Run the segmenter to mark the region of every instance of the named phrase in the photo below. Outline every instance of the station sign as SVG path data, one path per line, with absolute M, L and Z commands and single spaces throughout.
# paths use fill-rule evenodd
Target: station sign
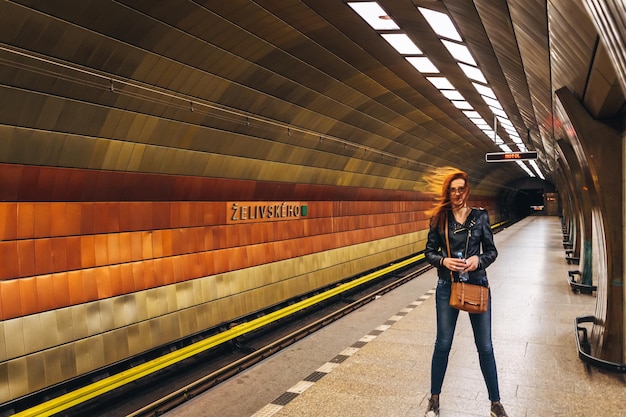
M 227 209 L 230 213 L 227 218 L 227 224 L 258 222 L 263 222 L 301 219 L 307 217 L 308 213 L 308 203 L 298 202 L 280 201 L 282 202 L 227 202 Z
M 486 162 L 502 162 L 513 161 L 532 160 L 537 159 L 538 154 L 537 151 L 527 151 L 525 152 L 502 152 L 486 153 L 485 158 Z

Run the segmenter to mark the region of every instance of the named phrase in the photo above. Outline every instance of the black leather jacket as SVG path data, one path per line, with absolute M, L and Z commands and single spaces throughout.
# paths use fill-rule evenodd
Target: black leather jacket
M 462 252 L 466 259 L 477 254 L 480 261 L 477 270 L 469 272 L 470 282 L 485 285 L 487 284 L 486 268 L 494 262 L 498 254 L 494 242 L 487 211 L 483 209 L 473 208 L 463 226 L 455 221 L 453 216 L 449 215 L 449 239 L 452 255 L 447 254 L 445 235 L 438 230 L 436 226 L 429 230 L 425 253 L 426 260 L 438 269 L 438 275 L 439 279 L 450 281 L 450 270 L 442 265 L 442 260 L 446 257 L 455 257 L 454 253 Z M 458 272 L 452 272 L 455 280 L 458 280 Z

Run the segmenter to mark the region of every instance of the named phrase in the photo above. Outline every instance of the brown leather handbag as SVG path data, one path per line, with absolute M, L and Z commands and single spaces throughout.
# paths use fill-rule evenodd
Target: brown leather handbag
M 487 311 L 489 298 L 489 288 L 481 285 L 477 285 L 466 282 L 459 282 L 455 281 L 452 271 L 450 271 L 451 281 L 451 293 L 449 303 L 451 307 L 471 313 L 483 313 Z M 445 233 L 446 242 L 448 257 L 451 254 L 448 233 L 448 220 L 446 220 Z

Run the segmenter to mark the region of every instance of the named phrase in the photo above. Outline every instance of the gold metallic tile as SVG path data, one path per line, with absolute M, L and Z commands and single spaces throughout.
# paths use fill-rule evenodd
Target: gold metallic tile
M 176 285 L 177 309 L 183 309 L 188 308 L 194 305 L 194 286 L 192 281 L 189 281 L 177 284 Z
M 104 361 L 108 364 L 113 363 L 124 358 L 120 354 L 118 350 L 117 342 L 117 338 L 114 332 L 107 332 L 102 335 L 102 341 L 104 352 Z
M 103 332 L 109 331 L 115 327 L 115 317 L 114 302 L 112 298 L 108 298 L 103 300 L 98 301 L 100 313 L 100 319 L 101 327 Z
M 72 322 L 68 324 L 73 330 L 73 336 L 74 340 L 81 339 L 85 338 L 89 336 L 88 321 L 88 314 L 86 305 L 82 304 L 70 308 L 72 317 Z
M 85 307 L 86 315 L 84 319 L 86 322 L 87 327 L 87 331 L 90 336 L 102 333 L 103 331 L 101 320 L 100 303 L 96 302 L 86 303 Z
M 6 348 L 7 339 L 5 333 L 5 321 L 0 321 L 0 363 L 7 360 L 7 346 Z M 0 379 L 2 375 L 0 372 Z M 0 383 L 1 385 L 1 380 Z
M 43 352 L 38 352 L 26 356 L 27 377 L 28 381 L 28 388 L 29 392 L 33 392 L 41 389 L 45 387 L 44 354 Z
M 59 346 L 59 358 L 61 373 L 61 380 L 69 379 L 77 375 L 76 357 L 76 353 L 75 348 L 73 344 L 68 344 Z
M 6 320 L 4 323 L 5 338 L 7 342 L 6 345 L 6 355 L 8 359 L 16 358 L 22 356 L 26 353 L 23 329 L 23 321 L 20 317 L 16 319 Z
M 8 362 L 0 361 L 0 404 L 3 404 L 11 399 L 10 395 L 9 376 L 9 367 Z
M 146 307 L 148 316 L 152 318 L 157 317 L 161 315 L 160 299 L 159 294 L 165 291 L 161 288 L 158 288 L 145 291 L 146 297 Z
M 24 340 L 26 354 L 39 351 L 45 348 L 45 340 L 42 338 L 43 330 L 39 314 L 31 314 L 33 315 L 26 316 L 22 318 L 23 322 Z
M 89 340 L 85 339 L 76 341 L 72 345 L 75 353 L 76 373 L 81 374 L 94 370 L 91 363 L 90 346 Z
M 135 297 L 131 294 L 126 295 L 113 298 L 114 312 L 114 324 L 115 328 L 118 328 L 130 325 L 137 322 L 137 317 L 135 303 Z
M 24 357 L 12 360 L 7 362 L 9 386 L 9 394 L 11 398 L 16 398 L 29 393 L 28 386 L 27 363 Z
M 105 354 L 104 339 L 102 335 L 91 336 L 88 340 L 89 344 L 89 350 L 90 358 L 92 369 L 96 369 L 104 366 L 108 364 L 105 360 Z
M 44 364 L 43 364 L 45 376 L 45 384 L 48 386 L 56 383 L 60 381 L 64 380 L 64 376 L 62 372 L 62 361 L 61 356 L 62 352 L 60 347 L 54 347 L 45 351 L 44 360 Z
M 61 308 L 53 311 L 55 318 L 56 327 L 55 330 L 57 335 L 58 341 L 61 344 L 70 342 L 74 340 L 73 320 L 72 313 L 70 308 Z
M 39 315 L 39 319 L 41 322 L 41 332 L 40 336 L 44 343 L 44 349 L 47 349 L 53 346 L 57 346 L 60 342 L 59 340 L 59 336 L 57 332 L 57 314 L 53 311 L 45 311 Z
M 148 296 L 146 291 L 142 291 L 134 294 L 133 295 L 135 299 L 135 305 L 137 317 L 137 321 L 141 322 L 150 319 L 148 312 L 148 308 L 147 303 Z

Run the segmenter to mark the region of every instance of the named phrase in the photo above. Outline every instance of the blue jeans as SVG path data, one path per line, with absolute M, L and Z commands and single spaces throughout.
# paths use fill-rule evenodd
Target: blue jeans
M 431 395 L 440 395 L 448 362 L 459 311 L 449 305 L 451 286 L 450 281 L 439 280 L 436 291 L 437 335 L 432 359 L 431 378 Z M 469 314 L 470 319 L 473 330 L 475 343 L 478 351 L 480 365 L 489 395 L 489 399 L 494 402 L 500 400 L 497 372 L 491 336 L 491 298 L 490 296 L 487 312 L 480 314 Z

